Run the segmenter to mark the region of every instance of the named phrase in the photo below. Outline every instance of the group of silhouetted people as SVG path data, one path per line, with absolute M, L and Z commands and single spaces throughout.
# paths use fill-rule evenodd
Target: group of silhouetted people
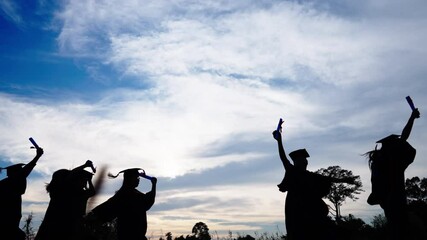
M 147 217 L 146 213 L 153 205 L 155 201 L 157 179 L 146 175 L 142 168 L 133 168 L 124 170 L 115 175 L 109 174 L 113 179 L 123 173 L 123 184 L 114 196 L 87 213 L 86 206 L 89 199 L 97 193 L 91 179 L 96 172 L 92 161 L 89 160 L 84 164 L 71 170 L 61 169 L 53 173 L 51 182 L 45 186 L 51 200 L 35 238 L 37 240 L 62 240 L 91 239 L 86 234 L 85 227 L 95 223 L 104 223 L 117 219 L 117 236 L 119 240 L 146 240 L 147 224 Z M 288 240 L 336 239 L 333 225 L 328 217 L 328 207 L 322 199 L 328 194 L 333 183 L 341 183 L 354 184 L 355 178 L 333 178 L 314 173 L 307 170 L 309 153 L 303 148 L 289 153 L 292 163 L 288 159 L 284 149 L 281 133 L 281 121 L 277 129 L 272 134 L 278 145 L 279 155 L 285 169 L 285 175 L 282 181 L 278 186 L 280 191 L 287 192 L 285 207 L 285 220 Z M 398 240 L 404 239 L 404 233 L 406 225 L 405 215 L 406 199 L 404 180 L 404 171 L 414 160 L 416 151 L 407 141 L 415 119 L 420 117 L 419 109 L 414 109 L 401 135 L 391 135 L 378 141 L 382 144 L 380 148 L 366 153 L 371 171 L 372 192 L 368 199 L 368 203 L 372 205 L 379 204 L 384 210 L 388 223 L 390 238 Z M 42 148 L 36 146 L 36 157 L 27 164 L 16 164 L 1 169 L 6 169 L 7 177 L 0 181 L 0 234 L 11 240 L 21 240 L 25 238 L 25 234 L 19 227 L 21 216 L 22 195 L 26 192 L 27 178 L 44 152 Z M 140 176 L 149 179 L 152 184 L 151 192 L 143 193 L 135 189 L 139 186 Z M 92 171 L 85 171 L 88 167 Z
M 89 160 L 84 164 L 71 170 L 61 169 L 54 172 L 51 181 L 46 186 L 46 190 L 51 198 L 43 220 L 36 235 L 34 240 L 69 240 L 98 239 L 85 228 L 117 219 L 117 236 L 119 240 L 146 240 L 147 222 L 146 213 L 155 202 L 157 178 L 146 175 L 142 169 L 136 168 L 124 170 L 115 175 L 108 175 L 114 178 L 123 173 L 123 184 L 113 197 L 96 207 L 88 215 L 86 211 L 87 201 L 97 193 L 91 179 L 95 172 L 93 162 Z M 44 152 L 42 148 L 36 146 L 37 156 L 27 164 L 15 164 L 4 168 L 7 172 L 7 177 L 0 181 L 0 227 L 1 239 L 10 240 L 24 240 L 26 236 L 19 226 L 22 215 L 22 196 L 26 190 L 27 178 Z M 137 190 L 140 177 L 144 177 L 150 180 L 152 184 L 152 190 L 145 194 Z M 89 167 L 93 172 L 84 170 Z
M 308 240 L 315 239 L 328 240 L 337 239 L 336 232 L 331 221 L 327 216 L 329 211 L 328 207 L 322 199 L 329 193 L 332 183 L 339 182 L 354 184 L 354 178 L 337 179 L 307 171 L 309 153 L 303 148 L 292 152 L 288 155 L 292 159 L 293 165 L 287 158 L 283 145 L 281 133 L 282 119 L 277 129 L 273 133 L 273 137 L 277 140 L 279 155 L 285 169 L 285 175 L 282 181 L 278 186 L 280 191 L 287 192 L 285 207 L 285 220 L 288 240 Z M 413 126 L 414 120 L 420 117 L 419 109 L 413 108 L 412 113 L 400 136 L 396 135 L 391 135 L 378 141 L 381 145 L 381 149 L 375 149 L 366 153 L 371 171 L 372 192 L 367 201 L 371 206 L 379 204 L 384 211 L 387 220 L 388 238 L 395 240 L 403 240 L 407 229 L 405 182 L 404 171 L 414 160 L 416 151 L 407 141 Z

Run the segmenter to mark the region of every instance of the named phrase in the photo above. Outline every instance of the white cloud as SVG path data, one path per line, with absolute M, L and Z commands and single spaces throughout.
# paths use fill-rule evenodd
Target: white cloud
M 257 80 L 267 81 L 273 78 L 278 78 L 301 82 L 308 70 L 317 81 L 338 84 L 343 84 L 371 80 L 366 78 L 360 78 L 360 73 L 373 68 L 376 63 L 376 55 L 382 52 L 373 43 L 364 40 L 371 35 L 358 35 L 365 25 L 356 23 L 317 11 L 306 6 L 292 3 L 282 3 L 269 8 L 256 8 L 248 7 L 222 15 L 209 17 L 192 13 L 191 8 L 185 10 L 188 15 L 172 12 L 171 7 L 160 1 L 162 11 L 158 12 L 158 8 L 152 9 L 154 13 L 147 15 L 136 13 L 134 9 L 147 9 L 151 5 L 140 2 L 140 5 L 128 4 L 114 6 L 100 1 L 95 7 L 71 3 L 65 15 L 60 15 L 64 22 L 64 27 L 59 39 L 64 51 L 70 50 L 84 55 L 89 47 L 93 52 L 97 53 L 99 36 L 104 36 L 103 42 L 112 45 L 106 48 L 108 62 L 122 66 L 127 73 L 138 75 L 142 73 L 155 76 L 167 74 L 189 74 L 199 71 L 210 71 L 220 74 L 240 74 L 257 77 Z M 205 4 L 201 4 L 200 8 L 205 11 L 211 10 Z M 67 42 L 80 45 L 67 47 Z M 149 19 L 151 24 L 144 25 Z
M 38 170 L 47 173 L 60 168 L 70 168 L 80 165 L 87 159 L 91 159 L 98 165 L 107 164 L 116 170 L 127 167 L 138 166 L 143 167 L 159 176 L 173 177 L 191 171 L 220 166 L 232 161 L 246 161 L 259 155 L 258 150 L 242 155 L 234 155 L 211 158 L 201 158 L 195 155 L 211 143 L 220 141 L 234 134 L 253 132 L 256 138 L 274 123 L 264 119 L 277 119 L 276 109 L 280 108 L 280 100 L 272 101 L 268 93 L 258 94 L 256 90 L 237 83 L 223 86 L 210 82 L 201 82 L 196 79 L 180 79 L 184 84 L 170 82 L 168 91 L 164 91 L 166 98 L 150 91 L 122 93 L 109 93 L 109 97 L 97 104 L 63 103 L 44 105 L 32 103 L 27 99 L 16 99 L 1 95 L 2 129 L 5 134 L 1 137 L 3 142 L 8 143 L 0 147 L 0 151 L 14 162 L 28 162 L 32 157 L 32 151 L 25 152 L 28 137 L 33 136 L 45 150 L 45 154 L 38 164 Z M 299 97 L 285 93 L 281 93 L 267 88 L 265 91 L 281 96 L 289 101 L 300 101 Z M 202 94 L 201 89 L 210 89 Z
M 7 0 L 0 0 L 0 12 L 1 12 L 6 15 L 7 19 L 8 18 L 18 26 L 22 26 L 23 22 L 22 18 L 19 13 L 19 8 L 16 4 L 15 2 Z

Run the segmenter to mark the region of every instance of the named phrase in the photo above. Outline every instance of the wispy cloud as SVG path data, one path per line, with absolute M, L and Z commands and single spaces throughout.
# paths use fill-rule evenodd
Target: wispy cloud
M 0 0 L 0 13 L 5 16 L 5 18 L 11 21 L 15 24 L 20 27 L 22 27 L 24 23 L 22 18 L 19 12 L 19 7 L 14 1 L 6 0 Z

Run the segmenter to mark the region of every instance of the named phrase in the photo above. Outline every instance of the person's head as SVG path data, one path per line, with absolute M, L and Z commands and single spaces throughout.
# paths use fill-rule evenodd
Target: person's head
M 377 141 L 376 143 L 380 143 L 381 144 L 381 148 L 382 150 L 386 150 L 394 148 L 397 142 L 399 142 L 400 138 L 400 135 L 392 134 L 384 138 Z
M 12 177 L 16 176 L 20 173 L 22 169 L 25 164 L 19 163 L 20 164 L 16 164 L 3 168 L 1 168 L 0 171 L 0 173 L 2 169 L 6 169 L 6 173 L 7 177 Z
M 58 190 L 64 190 L 68 188 L 67 182 L 71 171 L 66 169 L 61 169 L 56 171 L 55 171 L 52 176 L 52 179 L 50 183 L 46 184 L 46 191 L 49 193 L 55 192 Z
M 400 140 L 401 142 L 400 135 L 392 134 L 388 136 L 381 139 L 376 142 L 382 145 L 379 149 L 377 144 L 374 150 L 365 153 L 364 156 L 366 156 L 368 160 L 369 166 L 372 170 L 373 163 L 374 164 L 386 163 L 384 161 L 387 156 L 393 155 L 396 145 Z
M 125 170 L 123 176 L 124 176 L 123 181 L 123 186 L 126 186 L 134 188 L 138 187 L 140 180 L 139 169 L 127 169 L 129 170 Z
M 142 170 L 139 168 L 130 168 L 132 169 L 128 169 L 120 171 L 117 175 L 108 174 L 108 176 L 112 178 L 116 178 L 120 173 L 123 173 L 123 183 L 122 187 L 130 188 L 134 188 L 138 187 L 140 180 L 140 175 L 139 170 Z
M 306 170 L 307 168 L 308 162 L 307 158 L 310 157 L 306 149 L 299 149 L 289 153 L 289 155 L 293 162 L 295 167 L 300 170 Z

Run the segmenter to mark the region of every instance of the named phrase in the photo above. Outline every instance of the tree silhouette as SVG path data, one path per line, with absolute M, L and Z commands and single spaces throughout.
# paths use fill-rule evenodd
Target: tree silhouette
M 410 179 L 406 179 L 405 183 L 405 187 L 407 195 L 408 203 L 411 204 L 416 203 L 423 204 L 421 203 L 427 204 L 427 178 L 420 179 L 420 178 L 416 176 Z
M 35 235 L 35 233 L 33 227 L 32 228 L 33 213 L 31 212 L 25 220 L 25 223 L 23 227 L 23 231 L 24 231 L 26 235 L 25 240 L 30 240 L 34 239 Z
M 172 233 L 170 232 L 168 232 L 165 234 L 166 240 L 172 240 L 173 238 L 172 237 Z
M 211 237 L 209 233 L 209 229 L 207 225 L 206 224 L 202 222 L 197 222 L 192 229 L 193 236 L 200 240 L 211 240 Z
M 374 216 L 372 221 L 371 222 L 372 226 L 376 229 L 385 229 L 387 224 L 387 220 L 384 215 L 385 214 L 379 214 Z
M 416 176 L 410 179 L 406 179 L 405 184 L 405 188 L 407 196 L 408 203 L 407 210 L 409 220 L 411 228 L 416 229 L 411 232 L 417 237 L 412 239 L 427 239 L 427 178 L 420 178 Z
M 182 235 L 178 237 L 173 238 L 175 239 L 173 240 L 185 240 L 184 236 Z
M 387 226 L 387 220 L 384 214 L 379 214 L 374 216 L 371 222 L 371 225 L 373 229 L 372 238 L 373 239 L 383 240 L 387 239 L 387 230 L 386 232 Z
M 362 189 L 362 183 L 359 175 L 353 175 L 352 171 L 346 170 L 338 166 L 330 166 L 326 169 L 322 168 L 316 171 L 316 173 L 327 176 L 340 179 L 349 178 L 354 179 L 354 184 L 340 183 L 332 183 L 331 189 L 326 198 L 334 205 L 331 208 L 337 222 L 341 219 L 341 213 L 340 208 L 347 197 L 354 201 L 358 199 L 356 194 L 360 194 L 363 190 Z
M 247 236 L 239 236 L 238 235 L 237 240 L 255 240 L 255 238 L 249 235 L 245 235 Z

